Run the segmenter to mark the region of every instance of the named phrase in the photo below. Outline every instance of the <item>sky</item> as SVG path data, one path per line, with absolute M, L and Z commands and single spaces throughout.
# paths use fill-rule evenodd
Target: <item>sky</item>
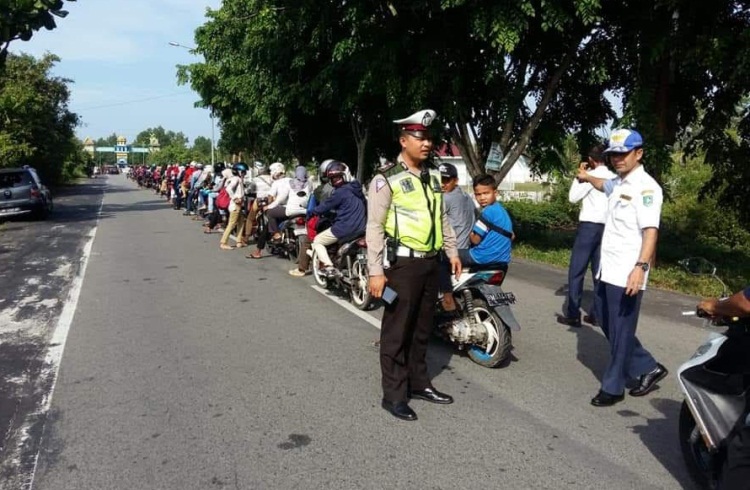
M 181 131 L 193 141 L 197 136 L 211 137 L 211 121 L 208 111 L 193 106 L 201 98 L 187 86 L 178 86 L 176 78 L 176 65 L 202 61 L 187 49 L 168 45 L 170 40 L 193 48 L 195 29 L 204 23 L 206 8 L 219 9 L 222 0 L 80 0 L 64 3 L 69 15 L 63 19 L 56 18 L 57 28 L 51 31 L 39 30 L 29 42 L 14 41 L 9 49 L 16 53 L 23 52 L 36 56 L 51 52 L 61 58 L 52 75 L 72 79 L 70 109 L 81 117 L 81 124 L 76 130 L 81 139 L 91 136 L 94 140 L 115 133 L 133 141 L 139 132 L 150 127 L 163 126 L 166 130 Z M 214 138 L 218 141 L 219 131 L 217 126 Z

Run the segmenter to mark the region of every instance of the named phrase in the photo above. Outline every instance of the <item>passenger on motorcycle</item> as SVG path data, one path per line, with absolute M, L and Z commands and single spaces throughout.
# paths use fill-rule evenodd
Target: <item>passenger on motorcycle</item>
M 329 165 L 336 161 L 332 159 L 328 159 L 323 161 L 319 167 L 318 172 L 320 183 L 313 191 L 307 204 L 306 211 L 308 234 L 300 236 L 300 251 L 298 257 L 298 263 L 296 268 L 290 270 L 289 274 L 295 277 L 304 277 L 307 273 L 309 266 L 310 257 L 307 253 L 311 246 L 311 241 L 314 237 L 318 217 L 313 217 L 312 212 L 316 206 L 326 200 L 332 193 L 334 189 L 328 181 L 326 174 Z
M 329 275 L 335 273 L 332 262 L 328 254 L 326 247 L 335 243 L 342 239 L 353 238 L 364 234 L 366 227 L 366 204 L 361 185 L 357 180 L 346 181 L 346 167 L 341 162 L 335 162 L 329 165 L 326 176 L 334 189 L 332 195 L 313 210 L 313 214 L 320 216 L 331 211 L 336 211 L 332 226 L 316 235 L 312 243 L 312 247 L 323 266 L 322 272 Z
M 727 445 L 727 460 L 722 473 L 721 490 L 748 490 L 750 483 L 750 401 L 746 392 L 746 403 L 745 410 L 735 434 Z M 717 298 L 705 299 L 699 303 L 698 308 L 704 311 L 711 317 L 738 317 L 742 318 L 750 317 L 750 285 L 743 290 L 736 293 L 724 301 Z
M 508 264 L 511 259 L 511 246 L 515 236 L 513 232 L 511 219 L 504 207 L 496 199 L 496 183 L 493 177 L 489 175 L 481 175 L 473 180 L 474 196 L 480 206 L 481 210 L 469 236 L 471 246 L 467 248 L 459 248 L 458 251 L 461 262 L 467 268 L 472 266 L 493 264 L 493 267 L 507 272 Z M 444 292 L 443 305 L 446 311 L 452 311 L 456 309 L 452 291 Z
M 246 221 L 245 232 L 247 236 L 247 241 L 251 237 L 256 224 L 258 211 L 258 199 L 262 199 L 268 197 L 270 193 L 273 180 L 270 175 L 268 167 L 262 161 L 255 161 L 253 166 L 255 177 L 251 179 L 249 184 L 246 188 L 249 205 Z

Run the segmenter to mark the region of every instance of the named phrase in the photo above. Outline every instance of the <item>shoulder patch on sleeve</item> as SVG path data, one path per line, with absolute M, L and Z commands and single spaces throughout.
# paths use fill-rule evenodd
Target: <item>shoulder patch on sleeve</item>
M 382 178 L 377 178 L 375 181 L 375 191 L 378 192 L 387 185 L 387 183 L 385 179 L 381 177 Z

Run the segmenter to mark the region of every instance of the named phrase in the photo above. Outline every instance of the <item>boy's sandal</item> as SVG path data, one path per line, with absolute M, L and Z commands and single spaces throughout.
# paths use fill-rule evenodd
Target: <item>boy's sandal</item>
M 243 242 L 240 242 L 236 244 L 236 248 L 243 248 L 248 246 L 248 244 Z
M 220 249 L 223 250 L 233 250 L 233 247 L 230 246 L 225 244 L 220 244 Z
M 262 252 L 256 251 L 246 255 L 246 258 L 251 259 L 259 259 L 263 258 Z

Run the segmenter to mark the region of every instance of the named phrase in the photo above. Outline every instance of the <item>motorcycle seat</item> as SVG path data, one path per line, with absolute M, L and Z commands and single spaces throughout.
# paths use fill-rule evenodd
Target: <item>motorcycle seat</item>
M 507 272 L 508 267 L 508 263 L 502 262 L 496 262 L 498 263 L 477 264 L 473 264 L 469 265 L 465 268 L 467 272 L 491 271 L 495 270 L 498 271 L 503 270 L 501 271 Z

